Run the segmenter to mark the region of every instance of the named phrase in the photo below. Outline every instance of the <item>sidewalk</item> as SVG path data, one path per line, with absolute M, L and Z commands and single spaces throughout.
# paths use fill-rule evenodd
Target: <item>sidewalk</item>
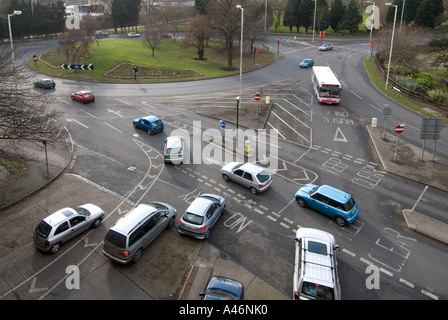
M 433 163 L 432 158 L 432 151 L 425 150 L 423 161 L 421 161 L 421 148 L 415 146 L 402 140 L 399 141 L 397 153 L 394 161 L 396 138 L 393 134 L 387 132 L 383 141 L 383 128 L 379 127 L 373 128 L 368 124 L 367 130 L 383 167 L 385 171 L 423 184 L 435 188 L 448 192 L 448 167 L 446 159 L 441 159 L 436 156 Z M 427 215 L 410 209 L 403 209 L 402 213 L 406 223 L 409 228 L 419 233 L 448 245 L 448 224 L 442 222 L 434 219 Z

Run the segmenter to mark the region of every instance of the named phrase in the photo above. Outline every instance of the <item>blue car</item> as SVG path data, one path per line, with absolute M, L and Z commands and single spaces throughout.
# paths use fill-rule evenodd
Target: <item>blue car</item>
M 161 132 L 164 130 L 164 125 L 162 121 L 158 118 L 154 116 L 145 116 L 133 120 L 133 124 L 134 128 L 139 128 L 149 133 L 147 134 L 153 134 Z
M 309 68 L 313 66 L 314 64 L 314 60 L 312 59 L 305 59 L 299 64 L 300 68 Z
M 309 184 L 302 187 L 296 192 L 295 197 L 299 206 L 304 207 L 309 207 L 330 217 L 341 227 L 354 221 L 360 211 L 357 203 L 351 195 L 342 191 L 327 185 L 318 186 L 313 184 Z
M 243 284 L 237 281 L 232 279 L 219 276 L 213 276 L 208 285 L 205 292 L 199 294 L 203 296 L 205 300 L 242 300 L 244 297 L 244 289 Z

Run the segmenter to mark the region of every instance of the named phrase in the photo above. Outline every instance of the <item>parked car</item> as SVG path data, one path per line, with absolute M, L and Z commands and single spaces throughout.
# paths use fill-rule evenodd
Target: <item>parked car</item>
M 170 162 L 174 164 L 179 164 L 184 161 L 184 157 L 185 143 L 183 137 L 179 136 L 171 136 L 166 139 L 165 140 L 163 153 L 164 151 L 164 162 L 166 163 Z
M 323 51 L 328 51 L 333 49 L 333 45 L 329 44 L 324 44 L 318 48 L 320 49 L 318 50 Z
M 130 262 L 137 263 L 142 256 L 144 249 L 164 230 L 173 226 L 177 212 L 173 207 L 168 204 L 160 202 L 151 202 L 146 204 L 140 204 L 120 219 L 108 231 L 103 241 L 103 254 L 112 261 L 122 264 L 126 264 Z
M 151 116 L 145 116 L 137 118 L 133 120 L 133 124 L 134 128 L 138 128 L 145 131 L 149 134 L 153 134 L 161 132 L 164 130 L 164 125 L 161 119 L 158 118 L 150 115 Z
M 264 192 L 266 190 L 271 186 L 272 182 L 272 176 L 261 167 L 254 164 L 248 163 L 243 164 L 236 162 L 232 162 L 222 167 L 221 172 L 224 180 L 227 181 L 231 180 L 236 182 L 250 189 L 252 194 L 256 194 L 260 192 Z
M 220 196 L 212 194 L 202 194 L 193 201 L 180 219 L 178 230 L 181 233 L 200 239 L 207 239 L 211 229 L 215 224 L 225 208 L 226 200 Z
M 34 87 L 39 88 L 50 89 L 54 89 L 56 85 L 56 83 L 51 79 L 40 79 L 34 82 Z
M 293 278 L 293 300 L 309 300 L 313 299 L 334 300 L 341 300 L 341 291 L 337 269 L 337 264 L 336 253 L 339 249 L 332 234 L 321 230 L 310 228 L 300 228 L 296 231 L 295 246 L 295 262 Z
M 106 37 L 104 38 L 109 37 L 109 33 L 108 33 L 104 31 L 96 31 L 94 34 L 94 36 L 97 38 L 104 37 Z
M 296 192 L 295 197 L 299 206 L 303 207 L 307 206 L 334 219 L 339 226 L 344 226 L 354 221 L 359 213 L 359 206 L 351 195 L 335 188 L 327 185 L 318 186 L 313 184 L 309 184 L 302 187 Z
M 209 282 L 205 291 L 205 292 L 200 293 L 204 300 L 243 300 L 244 296 L 244 287 L 242 283 L 238 281 L 228 278 L 220 276 L 213 276 Z
M 313 66 L 314 64 L 314 60 L 312 59 L 305 59 L 299 64 L 300 68 L 309 68 Z
M 93 102 L 95 101 L 95 96 L 91 91 L 87 90 L 81 90 L 71 94 L 71 99 L 74 100 L 84 103 Z
M 130 38 L 136 37 L 140 37 L 140 34 L 133 32 L 129 32 L 127 36 Z
M 104 213 L 102 209 L 95 205 L 91 204 L 85 204 L 74 209 L 72 208 L 64 208 L 59 210 L 42 220 L 37 226 L 33 234 L 33 239 L 35 244 L 38 249 L 52 253 L 56 253 L 65 242 L 78 235 L 89 228 L 97 228 L 101 223 Z

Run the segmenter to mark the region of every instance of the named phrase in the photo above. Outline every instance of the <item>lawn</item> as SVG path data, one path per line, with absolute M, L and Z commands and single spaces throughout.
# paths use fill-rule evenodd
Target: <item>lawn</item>
M 92 43 L 89 50 L 89 56 L 78 63 L 83 64 L 94 64 L 94 71 L 81 70 L 77 72 L 72 70 L 62 70 L 59 65 L 73 63 L 55 50 L 43 53 L 39 57 L 37 65 L 30 58 L 29 67 L 41 73 L 52 77 L 79 80 L 110 82 L 129 82 L 134 81 L 134 74 L 132 69 L 135 64 L 138 68 L 137 79 L 143 82 L 172 81 L 202 79 L 226 76 L 239 73 L 239 47 L 235 46 L 233 65 L 234 71 L 227 71 L 223 70 L 227 65 L 227 55 L 223 50 L 223 44 L 210 41 L 205 53 L 203 61 L 197 60 L 196 48 L 184 48 L 180 46 L 182 40 L 163 39 L 153 55 L 149 47 L 143 45 L 142 39 L 108 39 Z M 272 53 L 259 49 L 254 68 L 253 63 L 253 55 L 246 51 L 243 57 L 243 71 L 249 71 L 271 63 L 276 55 Z

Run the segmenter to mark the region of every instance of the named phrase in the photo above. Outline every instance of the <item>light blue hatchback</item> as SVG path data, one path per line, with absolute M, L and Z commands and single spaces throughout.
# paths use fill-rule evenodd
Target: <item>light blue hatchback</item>
M 302 187 L 296 192 L 295 197 L 299 206 L 304 207 L 309 207 L 326 215 L 334 219 L 339 226 L 344 226 L 353 222 L 358 215 L 359 211 L 358 205 L 351 195 L 328 185 L 324 185 L 320 186 L 312 184 L 307 185 Z

